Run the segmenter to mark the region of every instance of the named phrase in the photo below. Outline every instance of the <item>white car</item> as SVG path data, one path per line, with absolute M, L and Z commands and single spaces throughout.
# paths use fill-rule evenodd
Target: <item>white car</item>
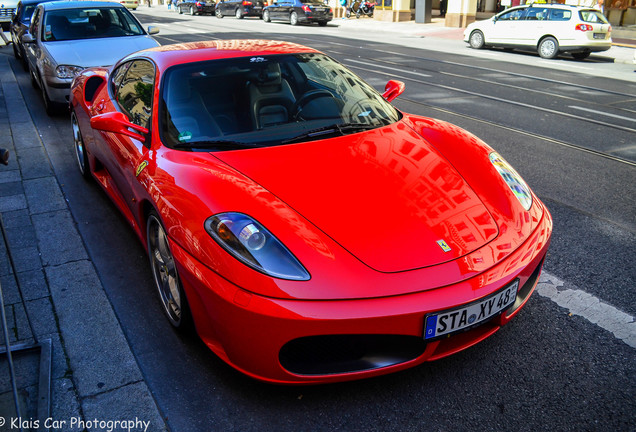
M 476 22 L 469 25 L 464 32 L 464 39 L 472 48 L 479 49 L 489 46 L 494 47 L 515 48 L 536 50 L 542 58 L 556 58 L 560 53 L 567 52 L 577 59 L 585 59 L 593 52 L 607 51 L 611 46 L 611 26 L 602 12 L 594 8 L 555 4 L 542 4 L 536 3 L 512 8 L 502 12 L 487 20 Z

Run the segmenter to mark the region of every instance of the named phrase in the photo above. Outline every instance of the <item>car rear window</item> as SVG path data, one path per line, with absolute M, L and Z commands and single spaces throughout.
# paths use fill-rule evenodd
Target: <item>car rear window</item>
M 585 22 L 592 23 L 598 23 L 609 24 L 606 18 L 600 11 L 594 10 L 580 10 L 579 13 L 580 19 Z

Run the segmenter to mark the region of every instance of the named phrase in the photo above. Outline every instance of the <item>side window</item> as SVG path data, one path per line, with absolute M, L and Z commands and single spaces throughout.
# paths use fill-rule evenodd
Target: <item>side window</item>
M 518 20 L 522 19 L 523 16 L 525 11 L 525 7 L 521 9 L 515 9 L 500 15 L 497 20 L 508 21 Z
M 567 21 L 571 18 L 572 14 L 572 10 L 556 9 L 551 9 L 549 19 L 555 21 Z
M 547 20 L 548 18 L 549 10 L 546 8 L 532 7 L 528 9 L 527 13 L 524 19 L 527 20 Z
M 146 60 L 137 60 L 133 61 L 120 85 L 116 94 L 117 101 L 122 110 L 127 114 L 131 122 L 149 129 L 152 112 L 152 100 L 155 77 L 155 69 L 153 64 Z
M 125 75 L 132 63 L 133 62 L 127 62 L 118 67 L 111 75 L 111 82 L 112 94 L 116 94 L 119 87 L 125 76 Z

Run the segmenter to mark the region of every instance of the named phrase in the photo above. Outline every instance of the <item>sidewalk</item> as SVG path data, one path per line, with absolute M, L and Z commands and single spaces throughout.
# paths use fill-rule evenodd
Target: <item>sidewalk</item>
M 163 431 L 167 429 L 127 342 L 82 241 L 56 178 L 46 150 L 28 111 L 9 61 L 14 56 L 10 47 L 5 47 L 0 53 L 0 146 L 11 151 L 9 166 L 0 166 L 0 213 L 4 222 L 20 290 L 8 259 L 5 244 L 0 236 L 0 276 L 11 344 L 31 344 L 34 340 L 27 317 L 27 311 L 36 337 L 40 340 L 51 339 L 52 345 L 50 431 L 91 431 Z M 38 419 L 36 411 L 38 402 L 38 385 L 46 376 L 39 376 L 37 351 L 24 354 L 14 354 L 14 358 L 24 430 L 31 430 Z M 4 353 L 0 358 L 0 431 L 15 430 L 15 411 L 7 358 Z M 0 345 L 5 346 L 4 338 L 0 332 Z M 117 421 L 133 422 L 120 425 Z

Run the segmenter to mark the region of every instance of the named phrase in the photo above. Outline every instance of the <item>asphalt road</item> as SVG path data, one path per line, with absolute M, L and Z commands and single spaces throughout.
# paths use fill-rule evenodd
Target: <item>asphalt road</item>
M 393 375 L 353 383 L 308 387 L 277 387 L 250 380 L 224 364 L 193 335 L 185 337 L 174 332 L 162 314 L 151 280 L 147 257 L 134 234 L 95 183 L 82 181 L 73 159 L 70 123 L 66 115 L 47 118 L 39 95 L 15 61 L 13 67 L 88 250 L 150 388 L 172 431 L 273 430 L 277 431 L 498 430 L 589 430 L 636 431 L 636 350 L 602 327 L 604 316 L 597 325 L 561 307 L 548 298 L 535 294 L 521 313 L 511 323 L 488 340 L 458 355 Z M 632 317 L 636 316 L 636 154 L 636 83 L 579 74 L 573 61 L 572 73 L 534 65 L 537 56 L 512 53 L 476 57 L 415 48 L 404 44 L 364 43 L 336 37 L 317 27 L 295 30 L 284 24 L 267 26 L 268 37 L 293 41 L 319 48 L 345 64 L 380 90 L 391 76 L 406 82 L 407 90 L 395 103 L 401 110 L 450 121 L 467 129 L 497 149 L 520 172 L 553 213 L 555 229 L 544 271 L 564 281 L 564 287 L 584 291 Z M 250 38 L 263 29 L 263 21 L 178 16 L 168 18 L 149 15 L 140 10 L 137 15 L 146 23 L 161 23 L 162 31 L 157 38 L 161 44 L 219 38 Z M 583 62 L 586 68 L 596 68 L 596 62 Z M 612 65 L 597 64 L 605 70 Z

